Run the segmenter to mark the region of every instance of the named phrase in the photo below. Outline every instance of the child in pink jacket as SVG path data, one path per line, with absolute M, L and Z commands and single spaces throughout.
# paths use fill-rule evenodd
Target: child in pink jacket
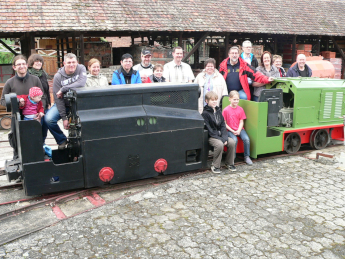
M 44 110 L 43 105 L 41 100 L 43 95 L 43 93 L 41 89 L 37 87 L 33 87 L 29 89 L 29 95 L 20 95 L 18 96 L 19 102 L 19 107 L 22 111 L 22 113 L 24 116 L 24 120 L 31 120 L 35 119 L 39 121 L 40 122 L 42 117 L 44 116 Z

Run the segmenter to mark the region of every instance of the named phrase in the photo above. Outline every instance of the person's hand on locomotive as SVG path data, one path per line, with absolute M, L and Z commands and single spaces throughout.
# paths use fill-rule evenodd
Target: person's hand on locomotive
M 66 128 L 66 130 L 69 129 L 69 121 L 67 120 L 63 120 L 63 125 L 65 130 Z
M 270 77 L 267 79 L 271 82 L 272 82 L 276 79 L 274 77 Z
M 41 112 L 39 112 L 39 114 L 38 112 L 34 118 L 36 120 L 39 122 L 41 122 L 41 119 L 45 114 Z
M 61 98 L 59 99 L 63 98 L 63 94 L 60 89 L 56 94 L 58 98 Z

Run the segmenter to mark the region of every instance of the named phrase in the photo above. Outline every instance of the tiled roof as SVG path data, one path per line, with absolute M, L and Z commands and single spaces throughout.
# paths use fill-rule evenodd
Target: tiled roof
M 189 0 L 0 0 L 0 33 L 13 32 L 56 31 L 200 31 L 223 32 L 268 33 L 277 34 L 322 35 L 345 36 L 345 0 L 225 0 L 221 1 Z

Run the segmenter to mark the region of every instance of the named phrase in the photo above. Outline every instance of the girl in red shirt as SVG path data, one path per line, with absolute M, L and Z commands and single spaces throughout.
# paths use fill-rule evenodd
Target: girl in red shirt
M 245 113 L 242 107 L 238 106 L 239 100 L 239 94 L 236 90 L 232 90 L 229 94 L 230 105 L 226 107 L 223 111 L 223 116 L 226 123 L 226 127 L 228 131 L 228 136 L 232 138 L 235 142 L 235 149 L 236 151 L 238 139 L 237 138 L 238 136 L 242 139 L 244 146 L 244 161 L 249 165 L 253 164 L 249 156 L 250 154 L 250 140 L 248 135 L 243 127 L 244 123 L 244 119 L 246 119 Z

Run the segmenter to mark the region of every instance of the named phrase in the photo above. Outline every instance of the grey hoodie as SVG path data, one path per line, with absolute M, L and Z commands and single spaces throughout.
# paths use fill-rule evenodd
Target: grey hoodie
M 67 75 L 65 71 L 64 67 L 60 68 L 54 77 L 53 90 L 53 94 L 56 106 L 62 119 L 65 120 L 67 119 L 66 114 L 66 106 L 70 106 L 68 101 L 63 99 L 64 98 L 57 98 L 56 93 L 61 90 L 61 92 L 66 93 L 69 89 L 73 89 L 85 86 L 86 80 L 87 79 L 85 66 L 83 65 L 78 64 L 75 72 L 71 75 Z

